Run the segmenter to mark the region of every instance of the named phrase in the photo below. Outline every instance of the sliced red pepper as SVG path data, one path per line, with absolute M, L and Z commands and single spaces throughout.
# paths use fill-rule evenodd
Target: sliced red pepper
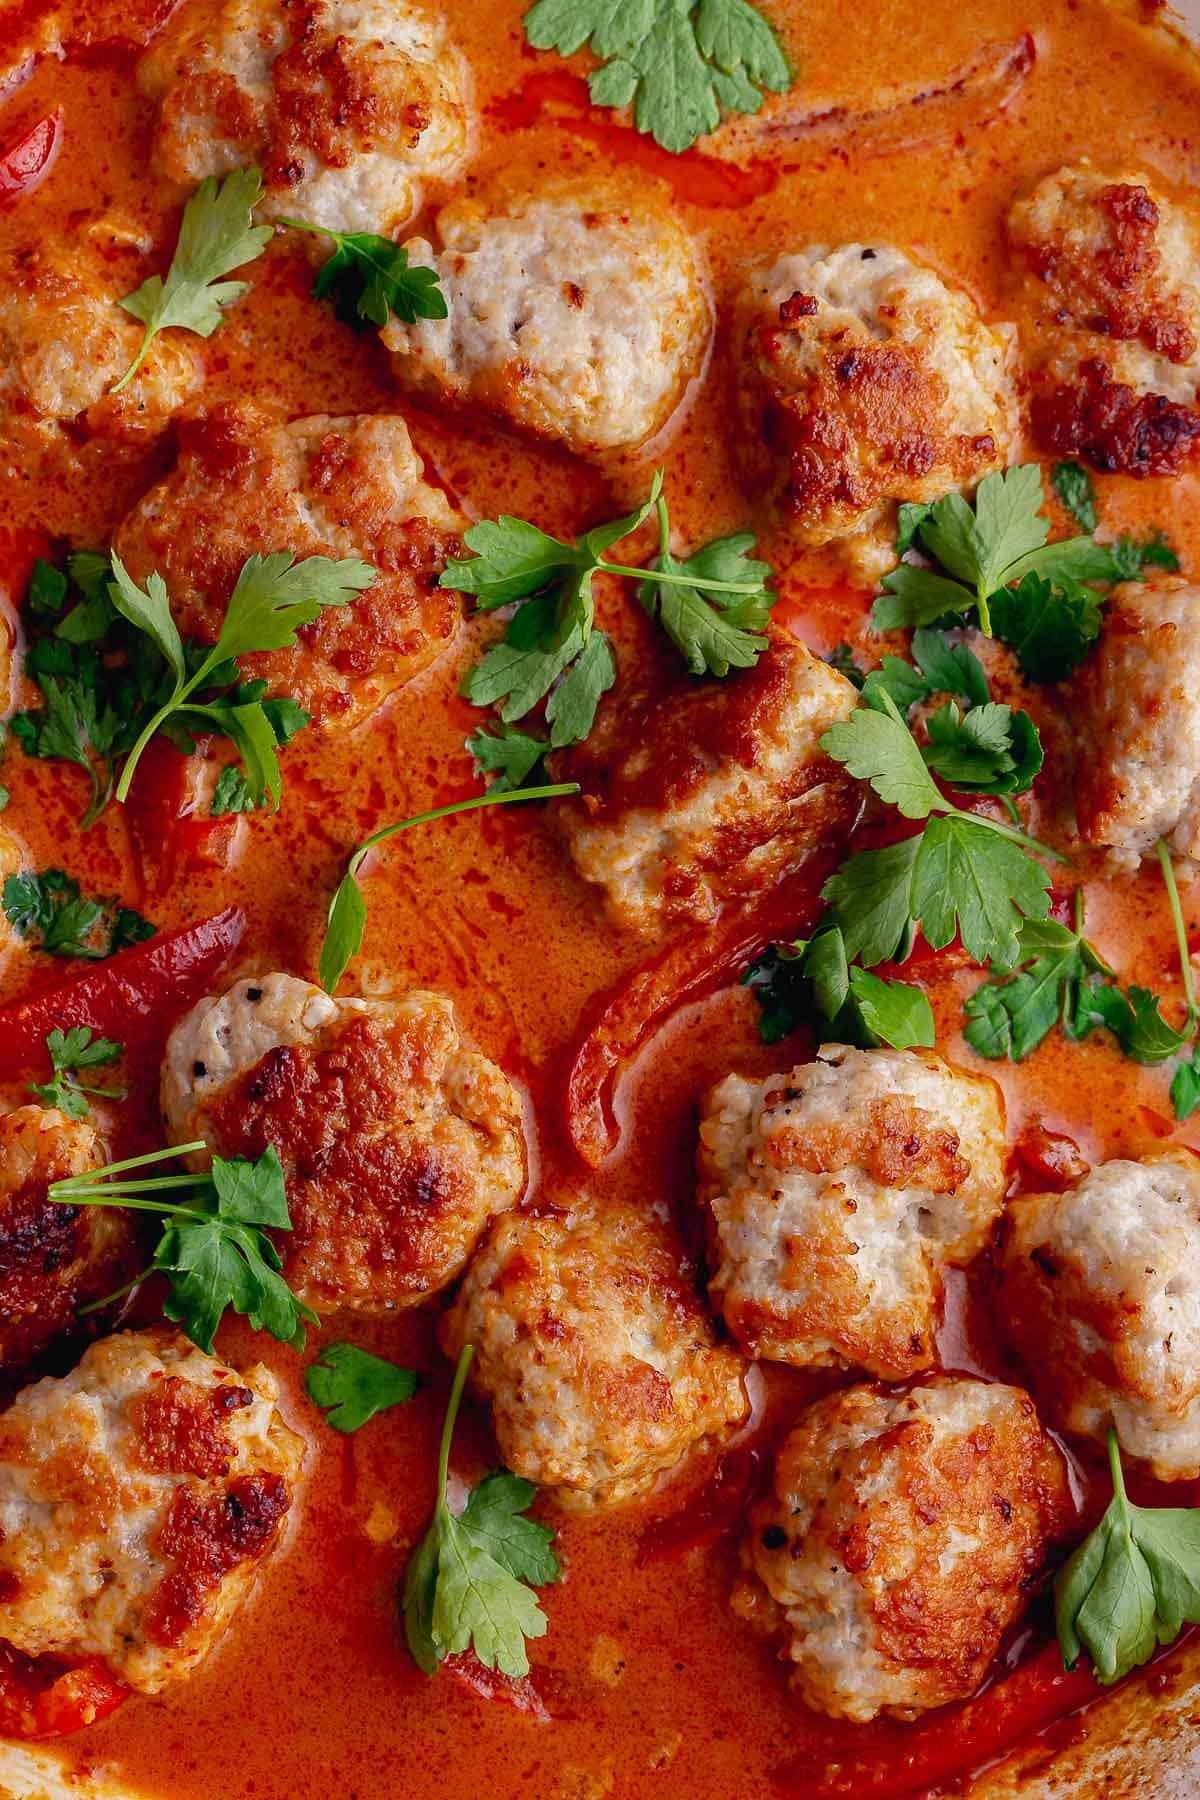
M 73 1668 L 51 1657 L 31 1658 L 0 1641 L 0 1736 L 27 1741 L 63 1736 L 93 1724 L 115 1711 L 129 1696 L 129 1689 L 97 1658 Z
M 1026 1126 L 1015 1147 L 1015 1156 L 1023 1178 L 1022 1185 L 1037 1191 L 1063 1192 L 1088 1173 L 1090 1166 L 1077 1142 L 1067 1134 L 1050 1129 L 1037 1120 Z
M 548 1703 L 554 1683 L 554 1672 L 535 1668 L 524 1678 L 511 1677 L 497 1670 L 487 1668 L 471 1651 L 447 1656 L 440 1666 L 474 1694 L 488 1700 L 501 1702 L 543 1723 L 564 1715 L 559 1706 Z
M 30 191 L 47 172 L 57 154 L 62 134 L 62 110 L 58 109 L 41 119 L 19 138 L 0 153 L 0 208 L 9 205 Z
M 218 914 L 139 944 L 78 976 L 46 986 L 23 999 L 0 1009 L 0 1080 L 13 1080 L 45 1060 L 45 1038 L 54 1027 L 89 1026 L 95 1034 L 117 1038 L 128 1047 L 164 1034 L 177 1017 L 210 990 L 214 977 L 243 939 L 246 926 L 245 913 L 232 905 Z
M 154 738 L 144 751 L 125 811 L 142 867 L 154 876 L 149 885 L 154 892 L 166 891 L 190 870 L 226 866 L 240 821 L 237 815 L 211 817 L 198 795 L 204 766 L 200 755 L 184 755 L 166 739 Z M 203 750 L 204 741 L 198 741 L 197 750 Z

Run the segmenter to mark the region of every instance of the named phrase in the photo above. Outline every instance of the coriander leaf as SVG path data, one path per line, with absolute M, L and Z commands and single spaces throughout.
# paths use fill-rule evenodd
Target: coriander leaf
M 861 852 L 849 858 L 823 885 L 822 896 L 830 906 L 830 919 L 841 930 L 848 959 L 870 966 L 893 959 L 913 921 L 912 900 L 913 875 L 923 839 L 920 834 L 876 850 Z
M 82 1119 L 88 1115 L 88 1095 L 117 1100 L 124 1098 L 123 1090 L 92 1086 L 75 1080 L 76 1072 L 110 1064 L 120 1058 L 124 1047 L 114 1040 L 94 1036 L 89 1027 L 73 1027 L 64 1032 L 58 1028 L 52 1029 L 45 1041 L 51 1064 L 52 1079 L 46 1084 L 29 1084 L 29 1089 L 46 1107 L 57 1108 L 72 1119 Z
M 464 1524 L 444 1508 L 440 1523 L 437 1582 L 434 1593 L 431 1632 L 443 1654 L 460 1654 L 470 1648 L 485 1667 L 496 1668 L 513 1679 L 529 1674 L 525 1641 L 546 1634 L 547 1619 L 531 1589 L 513 1578 Z
M 1019 935 L 1019 970 L 1004 972 L 981 985 L 968 999 L 964 1009 L 968 1022 L 963 1035 L 979 1054 L 992 1059 L 1011 1057 L 1015 1062 L 1026 1058 L 1045 1038 L 1061 1017 L 1068 1017 L 1075 1007 L 1075 991 L 1078 983 L 1093 972 L 1108 976 L 1111 971 L 1081 934 L 1049 918 L 1025 920 Z
M 209 675 L 217 664 L 243 655 L 286 648 L 294 643 L 296 629 L 315 620 L 326 607 L 342 607 L 375 582 L 376 570 L 356 557 L 338 560 L 315 554 L 297 561 L 292 552 L 274 552 L 265 556 L 254 554 L 243 564 L 230 597 L 218 641 L 206 660 L 204 673 Z
M 526 716 L 551 689 L 567 667 L 584 649 L 584 633 L 574 626 L 548 648 L 527 648 L 510 641 L 512 630 L 522 616 L 519 612 L 511 623 L 505 641 L 493 647 L 468 674 L 461 690 L 474 705 L 485 707 L 500 703 L 500 718 L 508 724 Z
M 930 742 L 921 749 L 926 764 L 950 785 L 969 792 L 1000 794 L 1025 792 L 1042 767 L 1043 753 L 1038 732 L 1026 712 L 1013 713 L 1009 706 L 988 702 L 962 714 L 955 702 L 949 701 L 927 719 Z
M 291 1223 L 287 1206 L 285 1181 L 281 1164 L 275 1146 L 271 1146 L 253 1163 L 241 1157 L 229 1160 L 213 1155 L 211 1177 L 216 1197 L 219 1217 L 244 1223 L 291 1230 Z
M 139 370 L 158 331 L 171 327 L 182 328 L 207 338 L 221 322 L 224 308 L 242 296 L 248 285 L 242 281 L 221 281 L 230 271 L 259 257 L 272 235 L 271 226 L 253 227 L 251 221 L 252 210 L 261 196 L 261 176 L 256 167 L 231 171 L 219 184 L 213 176 L 206 178 L 185 205 L 175 252 L 166 276 L 155 275 L 118 303 L 146 326 L 143 341 L 135 359 L 112 391 L 120 392 Z
M 370 233 L 345 233 L 296 219 L 279 217 L 276 225 L 327 237 L 336 247 L 317 275 L 312 291 L 316 298 L 334 296 L 339 314 L 350 321 L 366 321 L 382 328 L 392 315 L 410 325 L 418 319 L 445 319 L 449 313 L 436 268 L 420 265 L 410 266 L 406 248 L 391 239 Z
M 415 1372 L 378 1357 L 349 1343 L 341 1342 L 325 1346 L 306 1370 L 305 1381 L 307 1391 L 314 1404 L 325 1412 L 326 1422 L 337 1431 L 348 1434 L 358 1430 L 380 1412 L 410 1400 L 416 1391 L 418 1378 Z
M 165 583 L 158 571 L 151 571 L 144 590 L 139 588 L 128 573 L 119 555 L 113 550 L 111 560 L 114 579 L 111 595 L 114 604 L 123 617 L 149 637 L 160 652 L 179 681 L 185 678 L 185 659 L 182 641 L 172 613 Z
M 473 756 L 479 773 L 497 775 L 489 791 L 507 791 L 518 788 L 539 769 L 543 758 L 551 748 L 549 740 L 532 737 L 512 727 L 503 727 L 495 734 L 481 728 L 466 740 L 465 747 Z
M 1023 673 L 1031 680 L 1047 683 L 1062 680 L 1082 661 L 1101 631 L 1102 601 L 1094 589 L 1075 582 L 1055 586 L 1037 574 L 1027 574 L 1016 587 L 1006 589 L 992 597 L 992 616 L 995 635 L 1013 649 Z
M 603 65 L 592 74 L 589 85 L 594 105 L 634 107 L 635 124 L 669 152 L 680 153 L 719 124 L 722 108 L 752 113 L 760 107 L 763 88 L 782 93 L 791 83 L 791 70 L 770 23 L 745 0 L 649 0 L 537 0 L 523 19 L 527 38 L 535 49 L 553 49 L 568 57 L 588 43 Z
M 921 988 L 896 980 L 886 981 L 859 967 L 851 967 L 849 974 L 851 994 L 869 1034 L 895 1048 L 934 1047 L 935 1031 L 932 1010 L 927 996 Z
M 844 939 L 838 925 L 826 922 L 811 940 L 773 946 L 748 968 L 742 979 L 754 992 L 762 1011 L 758 1030 L 763 1042 L 776 1043 L 816 1008 L 829 1024 L 829 1037 L 871 1046 L 883 1041 L 897 1048 L 932 1047 L 935 1038 L 932 1012 L 923 990 L 899 981 L 886 981 L 861 968 L 848 965 Z
M 1187 1040 L 1186 1034 L 1174 1030 L 1161 1015 L 1161 999 L 1146 989 L 1132 985 L 1126 994 L 1106 981 L 1091 978 L 1079 985 L 1075 1006 L 1068 1022 L 1068 1035 L 1079 1039 L 1098 1026 L 1103 1026 L 1112 1032 L 1125 1056 L 1143 1065 L 1153 1065 L 1166 1061 L 1182 1049 Z
M 562 1566 L 551 1548 L 554 1535 L 553 1530 L 522 1516 L 537 1496 L 533 1484 L 502 1469 L 490 1473 L 472 1490 L 460 1518 L 461 1523 L 515 1579 L 539 1586 L 559 1580 Z
M 589 559 L 576 548 L 552 537 L 530 523 L 504 514 L 499 519 L 472 526 L 464 533 L 464 543 L 473 553 L 471 559 L 450 559 L 440 577 L 441 586 L 473 595 L 480 610 L 491 610 L 538 593 L 551 584 L 581 569 Z
M 666 586 L 650 578 L 639 589 L 639 600 L 650 618 L 658 622 L 681 651 L 692 674 L 725 677 L 732 668 L 751 667 L 768 644 L 764 633 L 776 597 L 765 588 L 772 572 L 769 564 L 749 558 L 747 553 L 755 547 L 752 534 L 738 534 L 713 541 L 682 562 L 663 549 L 652 567 L 656 572 L 692 578 L 689 586 Z M 711 587 L 710 583 L 753 585 L 755 591 L 738 595 Z
M 960 696 L 971 708 L 985 705 L 990 697 L 986 674 L 978 658 L 964 644 L 951 645 L 944 632 L 919 628 L 914 634 L 912 642 L 913 659 L 924 680 L 927 696 L 943 692 Z
M 922 528 L 922 538 L 942 564 L 954 574 L 973 581 L 985 599 L 1012 578 L 1008 572 L 1024 558 L 1042 549 L 1049 532 L 1049 521 L 1041 510 L 1043 501 L 1042 472 L 1038 464 L 1028 464 L 990 473 L 980 483 L 975 496 L 971 556 L 976 572 L 966 576 L 943 556 L 939 547 L 938 502 L 935 506 L 933 526 Z
M 616 666 L 609 639 L 605 633 L 593 629 L 582 652 L 564 675 L 547 700 L 545 715 L 551 730 L 550 742 L 553 747 L 560 748 L 586 738 L 592 730 L 599 699 L 616 681 Z
M 887 695 L 882 698 L 891 711 L 876 711 L 870 706 L 860 706 L 847 719 L 836 723 L 820 738 L 820 748 L 858 779 L 866 779 L 879 797 L 909 818 L 921 818 L 946 805 L 924 762 L 918 746 Z
M 103 960 L 125 946 L 154 934 L 155 928 L 133 910 L 117 906 L 117 902 L 83 898 L 78 884 L 59 869 L 48 869 L 39 874 L 33 872 L 8 875 L 1 894 L 4 913 L 15 929 L 47 954 L 84 960 Z
M 932 818 L 924 830 L 913 874 L 911 906 L 929 944 L 935 949 L 944 948 L 959 931 L 967 954 L 979 962 L 993 961 L 1008 967 L 1016 962 L 1019 952 L 1018 933 L 1022 916 L 1039 919 L 1047 915 L 1049 879 L 1044 869 L 1018 846 L 963 815 Z
M 1053 485 L 1063 505 L 1083 531 L 1094 534 L 1097 524 L 1097 515 L 1095 489 L 1090 476 L 1078 463 L 1061 461 L 1054 465 L 1052 476 Z
M 1172 1079 L 1170 1094 L 1177 1120 L 1181 1122 L 1189 1118 L 1200 1104 L 1200 1069 L 1193 1050 L 1191 1057 L 1180 1062 Z
M 885 576 L 882 584 L 885 591 L 874 602 L 871 614 L 872 625 L 880 632 L 931 625 L 944 618 L 959 618 L 976 605 L 975 595 L 961 584 L 931 571 L 904 563 Z
M 1200 1509 L 1142 1508 L 1128 1501 L 1116 1433 L 1109 1430 L 1109 1454 L 1114 1496 L 1101 1522 L 1064 1565 L 1055 1583 L 1056 1624 L 1065 1667 L 1072 1669 L 1086 1648 L 1099 1680 L 1108 1685 L 1148 1660 L 1158 1646 L 1173 1642 L 1184 1623 L 1200 1623 Z

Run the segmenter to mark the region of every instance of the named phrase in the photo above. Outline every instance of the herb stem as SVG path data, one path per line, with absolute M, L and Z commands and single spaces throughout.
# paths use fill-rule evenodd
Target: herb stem
M 54 1185 L 61 1189 L 68 1189 L 72 1182 L 89 1183 L 96 1174 L 112 1175 L 147 1166 L 164 1161 L 173 1160 L 190 1154 L 208 1150 L 209 1146 L 204 1140 L 196 1140 L 182 1145 L 166 1147 L 107 1165 L 100 1171 L 88 1171 L 82 1175 L 68 1178 Z
M 1176 941 L 1186 1005 L 1186 1022 L 1183 1031 L 1188 1032 L 1197 1019 L 1197 1008 L 1191 957 L 1174 868 L 1169 848 L 1164 838 L 1157 840 L 1156 849 L 1166 889 Z
M 160 1192 L 206 1185 L 211 1178 L 206 1175 L 183 1175 L 134 1182 L 88 1183 L 82 1177 L 70 1178 L 79 1181 L 80 1185 L 69 1190 L 74 1194 L 93 1195 L 119 1193 L 123 1195 L 151 1192 Z
M 369 836 L 350 857 L 348 873 L 356 876 L 370 850 L 390 838 L 416 825 L 490 806 L 576 794 L 580 791 L 578 783 L 560 783 L 534 787 L 487 793 L 418 814 L 402 821 L 385 826 Z
M 959 818 L 987 829 L 1026 849 L 1031 850 L 1057 863 L 1069 865 L 1070 859 L 1062 853 L 1023 832 L 992 818 L 945 805 L 941 810 L 947 816 Z
M 119 1185 L 109 1189 L 70 1189 L 64 1184 L 53 1184 L 47 1190 L 47 1199 L 55 1203 L 66 1205 L 101 1206 L 109 1205 L 118 1206 L 124 1210 L 137 1210 L 163 1215 L 194 1218 L 206 1216 L 195 1208 L 154 1202 L 137 1198 L 127 1198 Z
M 1116 1429 L 1109 1427 L 1107 1442 L 1108 1458 L 1115 1496 L 1123 1510 L 1128 1504 L 1122 1463 Z
M 442 1428 L 438 1465 L 437 1506 L 442 1506 L 445 1501 L 450 1448 L 455 1424 L 468 1374 L 475 1352 L 473 1344 L 466 1344 L 461 1351 L 452 1384 Z
M 684 573 L 658 570 L 651 567 L 636 567 L 611 563 L 601 560 L 596 565 L 597 572 L 670 585 L 692 587 L 697 586 L 697 576 Z M 705 591 L 722 592 L 740 595 L 753 595 L 761 592 L 761 582 L 741 583 L 722 582 L 705 576 L 703 586 Z
M 118 1289 L 77 1309 L 79 1317 L 83 1317 L 101 1310 L 126 1296 L 139 1286 L 147 1279 L 152 1270 L 145 1269 Z

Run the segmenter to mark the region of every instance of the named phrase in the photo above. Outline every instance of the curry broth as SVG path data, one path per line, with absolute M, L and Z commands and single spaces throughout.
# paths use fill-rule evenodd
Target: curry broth
M 326 1329 L 429 1374 L 415 1401 L 346 1440 L 325 1429 L 303 1394 L 296 1355 L 235 1325 L 220 1340 L 230 1358 L 270 1362 L 311 1449 L 286 1541 L 224 1646 L 194 1678 L 54 1747 L 69 1771 L 172 1800 L 463 1796 L 748 1795 L 769 1790 L 782 1766 L 810 1793 L 851 1775 L 860 1751 L 897 1760 L 906 1727 L 831 1727 L 789 1701 L 782 1669 L 726 1608 L 735 1542 L 717 1528 L 742 1510 L 745 1490 L 731 1474 L 701 1499 L 713 1462 L 695 1461 L 645 1504 L 599 1519 L 553 1515 L 567 1575 L 546 1597 L 550 1633 L 531 1647 L 544 1720 L 478 1695 L 447 1671 L 431 1683 L 409 1661 L 396 1621 L 395 1584 L 428 1515 L 447 1378 L 427 1310 L 363 1326 L 341 1318 Z M 454 29 L 474 69 L 484 126 L 467 187 L 565 168 L 671 181 L 691 228 L 707 243 L 719 303 L 747 264 L 798 242 L 882 238 L 911 248 L 973 291 L 989 318 L 1014 317 L 1001 225 L 1013 190 L 1063 161 L 1090 154 L 1113 168 L 1147 166 L 1180 185 L 1200 182 L 1200 82 L 1180 47 L 1130 17 L 1072 0 L 929 0 L 924 6 L 778 0 L 771 7 L 800 71 L 793 91 L 735 133 L 736 161 L 701 152 L 674 160 L 580 103 L 579 82 L 523 46 L 519 0 L 458 0 Z M 467 1033 L 525 1088 L 535 1190 L 556 1197 L 582 1184 L 688 1216 L 696 1093 L 733 1065 L 765 1073 L 808 1043 L 767 1051 L 757 1042 L 754 1000 L 727 979 L 675 1015 L 640 1054 L 620 1089 L 621 1146 L 600 1174 L 590 1176 L 565 1141 L 562 1090 L 582 1019 L 645 958 L 645 949 L 605 924 L 534 809 L 506 809 L 433 825 L 383 847 L 367 869 L 370 924 L 348 991 L 428 985 L 452 994 Z M 454 650 L 346 741 L 305 733 L 286 752 L 284 808 L 244 824 L 230 868 L 137 850 L 137 806 L 79 835 L 80 780 L 12 753 L 5 823 L 27 843 L 36 867 L 59 863 L 95 892 L 118 892 L 166 928 L 237 901 L 250 919 L 240 967 L 314 973 L 327 901 L 351 847 L 376 825 L 478 791 L 463 739 L 479 717 L 454 691 L 487 626 L 465 625 Z M 572 533 L 641 496 L 655 455 L 626 461 L 609 489 L 594 470 L 398 396 L 372 334 L 355 335 L 310 298 L 311 264 L 281 241 L 251 270 L 252 290 L 205 345 L 206 402 L 247 393 L 288 413 L 400 410 L 437 479 L 479 517 L 507 510 Z M 66 233 L 81 208 L 119 212 L 168 247 L 177 204 L 148 174 L 149 110 L 132 87 L 133 46 L 160 6 L 80 6 L 80 49 L 11 83 L 0 117 L 0 142 L 56 105 L 65 111 L 61 155 L 37 192 L 0 215 L 0 264 L 31 228 Z M 1096 1037 L 1070 1048 L 1052 1038 L 1025 1065 L 980 1065 L 958 1035 L 963 998 L 979 977 L 948 954 L 920 962 L 947 1055 L 995 1074 L 1005 1088 L 1014 1140 L 1029 1119 L 1069 1132 L 1090 1157 L 1140 1151 L 1168 1137 L 1200 1146 L 1200 1126 L 1173 1127 L 1161 1072 L 1138 1070 Z M 0 548 L 10 600 L 20 602 L 32 557 L 55 540 L 97 545 L 156 469 L 86 453 L 82 478 L 42 470 L 2 497 Z M 748 516 L 730 467 L 727 349 L 719 335 L 710 367 L 662 458 L 680 543 L 744 527 Z M 1175 994 L 1173 937 L 1158 874 L 1113 886 L 1082 860 L 1089 933 L 1126 977 Z M 806 134 L 786 121 L 840 106 L 861 113 L 955 81 L 988 44 L 1016 46 L 1030 30 L 1037 54 L 998 118 L 967 89 L 955 107 L 910 106 L 907 149 L 880 156 L 870 122 Z M 765 535 L 783 598 L 775 617 L 820 650 L 865 640 L 868 599 L 819 556 L 791 560 Z M 1172 481 L 1098 480 L 1102 519 L 1110 530 L 1167 528 L 1186 573 L 1200 569 L 1200 476 Z M 987 1328 L 985 1284 L 952 1286 L 942 1353 L 951 1365 L 1013 1372 Z M 803 1396 L 830 1382 L 775 1368 L 755 1375 L 757 1408 L 744 1443 L 767 1444 Z M 598 615 L 626 661 L 665 657 L 625 589 L 599 583 Z M 1044 691 L 1022 692 L 1051 752 L 1031 828 L 1053 837 L 1063 734 Z M 145 1068 L 113 1153 L 130 1154 L 155 1140 L 153 1069 Z M 474 1480 L 495 1452 L 469 1408 L 454 1449 L 457 1474 Z M 0 9 L 0 33 L 18 45 L 47 7 Z M 47 971 L 22 952 L 2 972 L 5 999 Z M 1045 1641 L 1045 1613 L 1013 1648 L 1014 1664 Z M 695 1523 L 696 1546 L 652 1521 L 679 1513 Z M 1200 922 L 1200 894 L 1183 890 L 1189 928 Z

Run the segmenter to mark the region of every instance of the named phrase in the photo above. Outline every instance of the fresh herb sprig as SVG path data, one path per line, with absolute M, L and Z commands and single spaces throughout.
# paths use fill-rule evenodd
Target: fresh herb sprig
M 432 1677 L 445 1657 L 471 1649 L 483 1665 L 516 1679 L 529 1674 L 526 1641 L 545 1635 L 548 1622 L 533 1590 L 558 1580 L 562 1570 L 552 1547 L 553 1531 L 524 1516 L 535 1495 L 533 1485 L 504 1470 L 491 1473 L 470 1491 L 463 1509 L 455 1515 L 448 1506 L 447 1489 L 450 1446 L 474 1349 L 468 1344 L 459 1357 L 442 1429 L 433 1520 L 409 1562 L 402 1593 L 407 1645 L 420 1670 Z
M 1107 1444 L 1114 1496 L 1101 1521 L 1064 1565 L 1055 1582 L 1056 1627 L 1065 1668 L 1073 1669 L 1086 1649 L 1100 1683 L 1110 1685 L 1149 1660 L 1157 1648 L 1173 1642 L 1185 1623 L 1200 1623 L 1200 1509 L 1147 1508 L 1134 1505 L 1128 1498 L 1116 1432 L 1110 1429 Z
M 327 1425 L 344 1434 L 354 1433 L 382 1411 L 411 1400 L 420 1382 L 416 1372 L 378 1357 L 348 1342 L 339 1342 L 324 1346 L 318 1356 L 309 1364 L 305 1374 L 306 1391 L 313 1402 L 324 1414 Z
M 51 956 L 97 962 L 154 935 L 157 928 L 134 910 L 113 899 L 96 899 L 83 896 L 79 883 L 55 867 L 43 871 L 8 874 L 2 889 L 3 912 L 13 928 L 36 948 Z
M 390 838 L 420 824 L 494 805 L 551 798 L 579 793 L 578 784 L 560 783 L 540 787 L 503 791 L 495 786 L 485 794 L 431 810 L 380 828 L 360 844 L 350 857 L 347 869 L 332 899 L 319 958 L 319 978 L 327 994 L 334 994 L 349 962 L 362 946 L 367 914 L 366 902 L 357 876 L 370 850 Z
M 920 987 L 897 980 L 886 980 L 861 967 L 849 964 L 841 931 L 835 926 L 820 930 L 813 938 L 772 946 L 745 971 L 742 982 L 751 988 L 760 1007 L 759 1034 L 763 1042 L 772 1045 L 791 1033 L 816 1010 L 824 1017 L 831 1038 L 871 1048 L 883 1042 L 895 1048 L 934 1047 L 934 1020 L 928 997 Z
M 531 46 L 571 56 L 588 44 L 602 65 L 589 76 L 590 99 L 595 106 L 632 107 L 635 126 L 669 152 L 681 153 L 720 124 L 722 110 L 754 114 L 762 104 L 763 90 L 783 92 L 791 85 L 792 69 L 770 23 L 748 0 L 643 0 L 637 5 L 613 6 L 610 0 L 538 0 L 525 15 L 524 28 Z
M 301 220 L 281 217 L 275 223 L 280 227 L 311 233 L 328 239 L 335 247 L 317 274 L 311 293 L 317 298 L 332 298 L 341 317 L 383 327 L 392 315 L 408 325 L 420 318 L 438 320 L 448 317 L 448 308 L 436 268 L 410 264 L 406 248 L 389 238 L 370 233 L 345 233 Z
M 118 1041 L 95 1036 L 89 1027 L 71 1027 L 65 1032 L 58 1028 L 53 1028 L 44 1041 L 51 1064 L 51 1079 L 45 1083 L 29 1083 L 29 1090 L 46 1108 L 56 1108 L 74 1121 L 88 1117 L 90 1097 L 118 1100 L 125 1098 L 124 1089 L 97 1086 L 77 1080 L 78 1073 L 109 1065 L 119 1060 L 123 1053 L 123 1045 Z
M 162 1311 L 200 1348 L 211 1355 L 215 1332 L 227 1308 L 247 1318 L 251 1326 L 297 1348 L 303 1348 L 307 1324 L 318 1324 L 317 1316 L 294 1294 L 282 1276 L 280 1258 L 268 1232 L 291 1230 L 283 1170 L 273 1146 L 255 1161 L 214 1157 L 209 1174 L 162 1174 L 160 1166 L 208 1147 L 201 1141 L 153 1152 L 53 1183 L 47 1198 L 59 1204 L 109 1206 L 157 1214 L 164 1227 L 148 1269 L 120 1291 L 124 1294 L 152 1273 L 163 1273 L 169 1285 Z M 93 1304 L 92 1311 L 121 1296 L 115 1294 Z M 159 1171 L 143 1178 L 142 1170 Z
M 272 227 L 252 225 L 252 212 L 263 191 L 258 168 L 233 169 L 221 182 L 210 176 L 203 181 L 184 207 L 176 248 L 166 276 L 154 275 L 118 304 L 145 325 L 143 341 L 132 363 L 111 391 L 116 394 L 126 387 L 141 367 L 158 332 L 168 328 L 182 328 L 207 339 L 221 322 L 224 310 L 247 291 L 247 282 L 223 280 L 231 271 L 259 257 L 272 237 Z
M 1134 580 L 1148 567 L 1157 567 L 1167 571 L 1178 571 L 1180 561 L 1161 530 L 1141 540 L 1122 535 L 1104 545 L 1112 561 L 1111 580 L 1118 581 Z M 1052 482 L 1062 504 L 1084 531 L 1095 532 L 1098 521 L 1098 508 L 1094 484 L 1088 471 L 1075 462 L 1059 461 L 1052 470 Z

